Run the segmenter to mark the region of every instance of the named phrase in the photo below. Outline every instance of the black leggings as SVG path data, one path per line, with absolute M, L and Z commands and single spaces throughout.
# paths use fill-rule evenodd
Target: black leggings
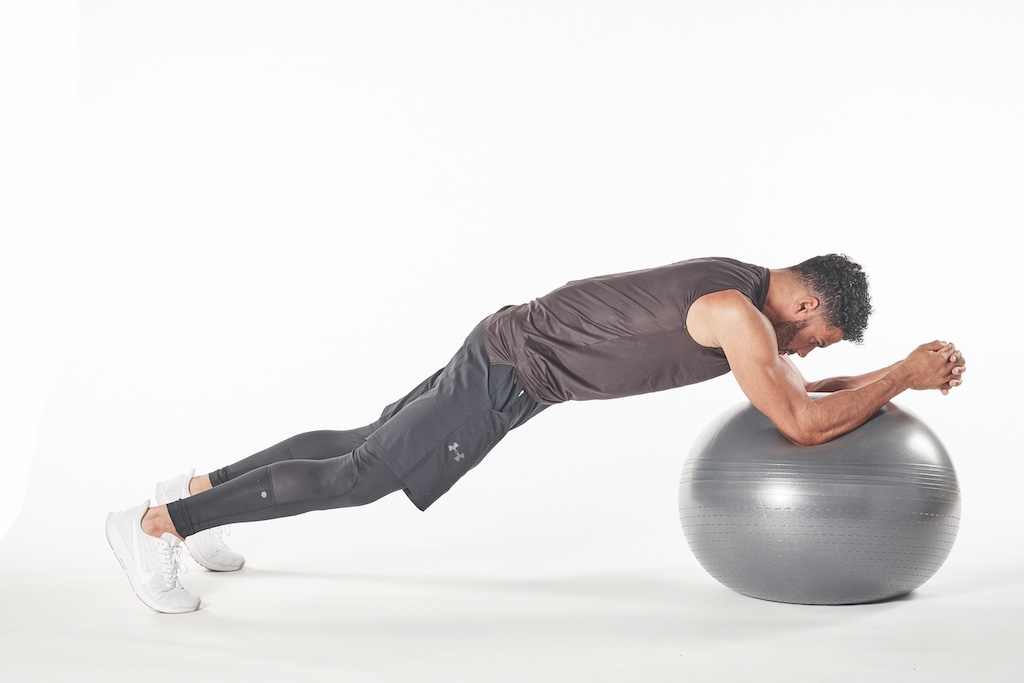
M 383 460 L 361 447 L 374 427 L 368 426 L 359 429 L 344 431 L 323 430 L 299 434 L 236 463 L 210 473 L 210 479 L 215 489 L 168 504 L 168 512 L 177 532 L 184 538 L 205 529 L 232 523 L 262 520 L 295 515 L 311 511 L 364 505 L 403 488 L 403 482 Z
M 517 385 L 513 365 L 492 365 L 486 353 L 483 322 L 474 329 L 449 364 L 419 384 L 403 398 L 385 407 L 377 421 L 364 427 L 346 431 L 318 431 L 301 434 L 210 474 L 212 490 L 169 504 L 167 509 L 178 533 L 183 536 L 228 523 L 266 520 L 318 510 L 364 505 L 400 489 L 423 511 L 481 460 L 507 433 L 546 409 Z

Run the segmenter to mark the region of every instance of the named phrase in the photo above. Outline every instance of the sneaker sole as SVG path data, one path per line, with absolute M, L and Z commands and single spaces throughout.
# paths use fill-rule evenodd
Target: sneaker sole
M 107 515 L 105 526 L 105 532 L 108 542 L 115 556 L 127 577 L 134 593 L 146 606 L 160 613 L 178 614 L 192 612 L 199 608 L 178 608 L 161 604 L 150 599 L 140 587 L 139 577 L 129 567 L 131 563 L 124 560 L 131 557 L 130 550 L 124 542 L 117 530 L 116 519 L 117 513 L 111 513 Z

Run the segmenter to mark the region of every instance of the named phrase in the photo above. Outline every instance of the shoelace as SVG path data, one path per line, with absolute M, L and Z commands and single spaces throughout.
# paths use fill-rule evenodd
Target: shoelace
M 216 550 L 222 549 L 227 544 L 223 537 L 231 535 L 230 525 L 223 526 L 212 528 L 212 537 L 215 542 Z
M 179 569 L 182 574 L 187 573 L 188 569 L 180 560 L 181 543 L 173 545 L 161 539 L 160 545 L 160 549 L 158 553 L 161 573 L 166 584 L 172 587 L 179 584 L 178 577 Z

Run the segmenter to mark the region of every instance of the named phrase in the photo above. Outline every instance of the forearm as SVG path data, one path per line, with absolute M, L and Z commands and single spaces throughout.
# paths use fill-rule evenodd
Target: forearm
M 860 383 L 854 388 L 840 390 L 806 404 L 805 409 L 799 419 L 799 439 L 793 439 L 802 445 L 815 445 L 829 441 L 860 426 L 897 395 L 910 387 L 899 371 L 899 363 L 885 370 L 874 373 L 875 379 L 866 383 Z
M 822 392 L 826 393 L 857 389 L 881 379 L 895 369 L 901 363 L 897 362 L 887 367 L 871 372 L 854 376 L 843 376 L 833 377 L 813 382 L 806 382 L 806 390 L 810 393 Z

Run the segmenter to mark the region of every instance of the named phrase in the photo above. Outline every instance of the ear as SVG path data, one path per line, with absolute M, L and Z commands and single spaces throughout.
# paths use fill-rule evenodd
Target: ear
M 794 303 L 794 312 L 798 319 L 805 319 L 811 316 L 817 309 L 820 303 L 818 298 L 808 295 L 800 298 Z

